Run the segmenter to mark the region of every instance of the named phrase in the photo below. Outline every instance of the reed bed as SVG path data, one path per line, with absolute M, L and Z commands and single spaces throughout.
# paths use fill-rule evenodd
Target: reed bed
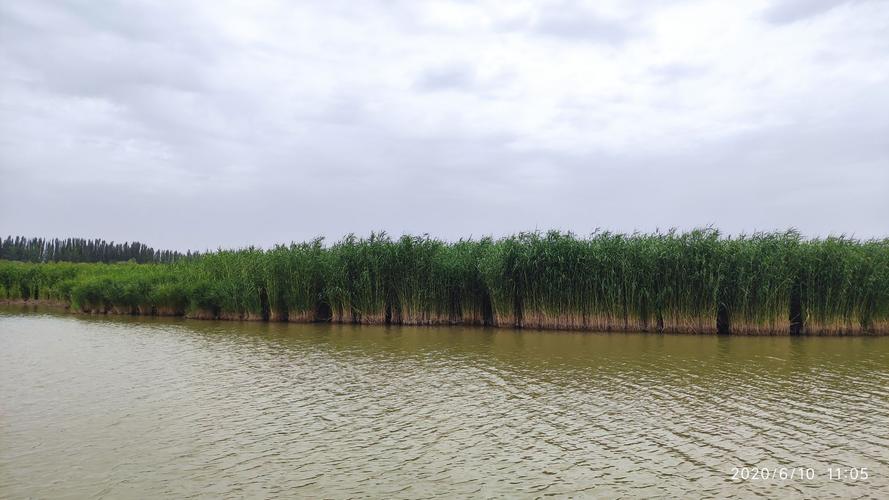
M 794 231 L 725 237 L 711 228 L 682 233 L 626 234 L 599 232 L 583 238 L 557 231 L 522 233 L 504 238 L 445 242 L 424 236 L 404 236 L 394 239 L 381 232 L 362 239 L 352 235 L 328 246 L 321 239 L 268 249 L 221 250 L 167 264 L 31 263 L 0 261 L 0 299 L 62 301 L 81 312 L 187 316 L 197 318 L 376 324 L 433 325 L 464 324 L 547 329 L 767 335 L 794 333 L 816 335 L 889 334 L 889 239 L 861 241 L 850 238 L 803 239 Z

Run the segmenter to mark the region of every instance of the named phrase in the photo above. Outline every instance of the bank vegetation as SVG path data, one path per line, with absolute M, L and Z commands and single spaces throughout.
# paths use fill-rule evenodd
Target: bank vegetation
M 862 241 L 845 237 L 806 240 L 794 231 L 723 237 L 714 229 L 680 232 L 629 235 L 601 231 L 584 238 L 561 232 L 525 233 L 499 239 L 484 238 L 446 242 L 427 237 L 374 234 L 367 238 L 350 236 L 329 246 L 318 240 L 261 250 L 253 248 L 215 252 L 163 264 L 115 263 L 31 263 L 0 261 L 0 297 L 10 301 L 61 301 L 77 312 L 188 316 L 192 318 L 414 325 L 470 325 L 577 330 L 752 334 L 889 334 L 889 239 Z

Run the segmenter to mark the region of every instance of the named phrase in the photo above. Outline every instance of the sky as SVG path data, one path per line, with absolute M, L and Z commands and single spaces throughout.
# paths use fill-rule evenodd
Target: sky
M 809 238 L 841 233 L 861 238 L 889 236 L 889 0 L 662 1 L 526 2 L 521 0 L 428 2 L 406 1 L 232 1 L 122 2 L 14 0 L 0 3 L 0 234 L 138 240 L 160 248 L 200 250 L 304 241 L 322 235 L 332 242 L 349 233 L 427 234 L 449 240 L 551 228 L 586 235 L 598 228 L 623 232 L 713 226 L 728 234 L 796 228 Z

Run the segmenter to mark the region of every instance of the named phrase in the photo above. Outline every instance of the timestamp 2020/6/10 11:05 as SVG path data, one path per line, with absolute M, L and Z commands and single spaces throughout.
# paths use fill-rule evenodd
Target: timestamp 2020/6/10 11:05
M 831 467 L 820 469 L 809 467 L 731 467 L 731 479 L 736 481 L 761 480 L 767 481 L 774 480 L 786 481 L 799 480 L 814 480 L 825 479 L 833 481 L 867 481 L 870 477 L 869 467 Z

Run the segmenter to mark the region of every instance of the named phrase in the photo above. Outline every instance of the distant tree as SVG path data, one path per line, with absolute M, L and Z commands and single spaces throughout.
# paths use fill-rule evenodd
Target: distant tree
M 190 252 L 184 253 L 168 250 L 156 250 L 140 242 L 132 242 L 116 243 L 98 239 L 68 238 L 64 240 L 59 239 L 29 238 L 22 236 L 9 236 L 0 241 L 0 259 L 33 262 L 109 262 L 132 261 L 139 263 L 169 263 L 185 258 L 191 258 L 199 254 Z

